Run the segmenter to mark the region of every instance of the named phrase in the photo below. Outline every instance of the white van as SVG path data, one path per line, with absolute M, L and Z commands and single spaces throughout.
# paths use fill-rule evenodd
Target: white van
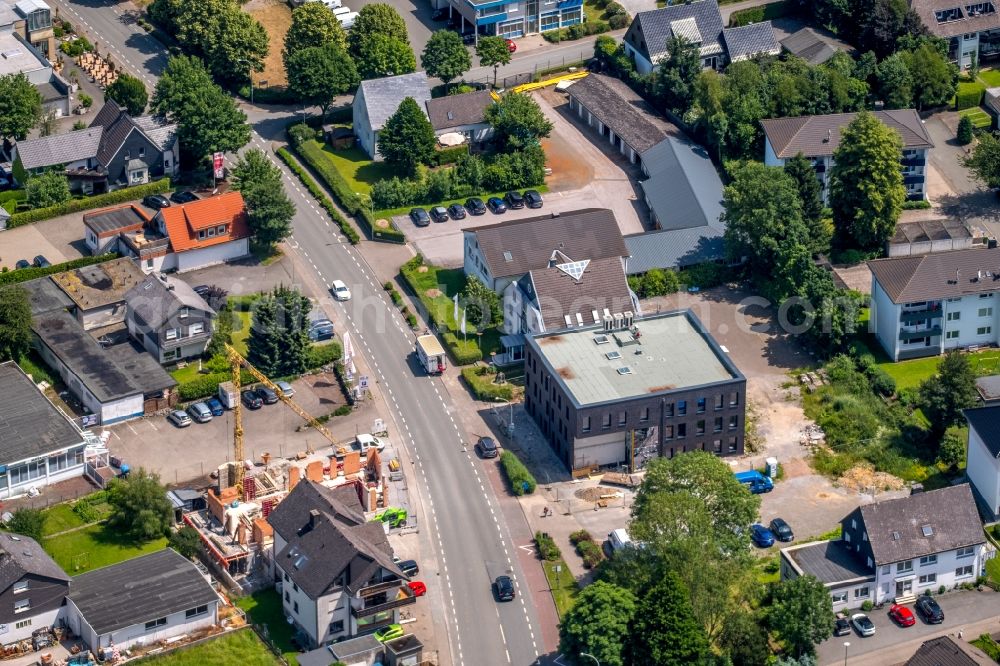
M 633 543 L 626 529 L 620 528 L 612 531 L 608 536 L 608 541 L 611 553 L 615 553 L 627 547 L 631 547 Z
M 337 16 L 337 18 L 341 24 L 341 25 L 344 30 L 349 30 L 353 27 L 355 20 L 358 16 L 358 12 L 350 12 L 350 13 Z
M 340 17 L 351 13 L 350 8 L 343 6 L 339 0 L 331 0 L 337 4 L 333 5 L 327 5 L 331 10 L 336 18 Z
M 385 448 L 386 444 L 385 440 L 370 434 L 359 434 L 356 438 L 357 444 L 360 448 L 362 455 L 366 455 L 369 449 L 374 447 L 380 452 Z
M 342 4 L 341 0 L 321 0 L 326 7 L 332 11 L 341 8 Z

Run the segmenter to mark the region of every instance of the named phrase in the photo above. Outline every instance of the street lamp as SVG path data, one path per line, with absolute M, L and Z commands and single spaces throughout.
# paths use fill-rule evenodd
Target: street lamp
M 248 69 L 249 80 L 250 84 L 250 102 L 253 106 L 254 90 L 253 82 L 252 78 L 253 70 L 252 64 L 248 60 L 243 58 L 239 58 L 236 62 L 242 63 L 246 65 Z
M 580 656 L 584 656 L 589 658 L 593 660 L 597 665 L 597 666 L 601 666 L 599 660 L 595 657 L 588 653 L 582 652 L 581 651 Z
M 845 650 L 845 657 L 844 662 L 845 666 L 847 666 L 848 653 L 848 649 L 850 646 L 850 642 L 846 641 L 843 643 Z

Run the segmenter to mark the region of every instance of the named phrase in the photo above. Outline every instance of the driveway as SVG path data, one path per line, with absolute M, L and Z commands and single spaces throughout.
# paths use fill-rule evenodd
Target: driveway
M 869 615 L 876 628 L 875 636 L 861 637 L 855 632 L 848 636 L 832 637 L 820 645 L 817 650 L 818 663 L 823 666 L 845 663 L 845 642 L 850 643 L 846 650 L 846 663 L 858 666 L 865 664 L 892 664 L 901 663 L 912 656 L 922 642 L 934 637 L 949 635 L 955 640 L 972 640 L 984 631 L 995 632 L 997 628 L 995 619 L 1000 615 L 1000 594 L 988 590 L 983 592 L 969 591 L 953 592 L 937 598 L 946 618 L 942 625 L 928 625 L 918 618 L 916 625 L 905 629 L 897 626 L 887 617 L 888 605 L 880 610 L 873 610 Z
M 16 262 L 21 259 L 31 260 L 37 255 L 42 255 L 53 264 L 61 263 L 90 254 L 84 243 L 83 213 L 75 213 L 32 224 L 26 225 L 0 232 L 0 268 L 14 269 Z

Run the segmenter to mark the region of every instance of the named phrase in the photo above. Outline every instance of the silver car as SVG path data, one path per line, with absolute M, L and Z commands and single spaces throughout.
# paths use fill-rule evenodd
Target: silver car
M 167 419 L 177 427 L 180 428 L 186 427 L 191 425 L 192 421 L 188 414 L 181 410 L 173 410 L 168 414 Z
M 851 616 L 851 622 L 859 634 L 864 637 L 869 637 L 875 635 L 875 626 L 867 615 L 863 613 L 857 613 Z
M 213 416 L 209 407 L 203 402 L 198 402 L 188 407 L 188 412 L 194 420 L 200 423 L 205 423 L 212 420 Z
M 284 396 L 289 398 L 295 395 L 295 391 L 291 384 L 285 381 L 279 381 L 274 382 Z

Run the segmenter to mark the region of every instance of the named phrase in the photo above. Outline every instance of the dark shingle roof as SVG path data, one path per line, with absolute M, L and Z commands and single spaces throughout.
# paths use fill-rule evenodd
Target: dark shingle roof
M 530 271 L 530 280 L 547 332 L 568 327 L 564 317 L 570 316 L 570 327 L 579 326 L 576 316 L 579 312 L 587 325 L 593 323 L 592 310 L 602 313 L 605 308 L 612 312 L 633 311 L 633 305 L 621 260 L 618 256 L 588 261 L 579 281 L 563 270 L 555 266 Z M 557 263 L 570 263 L 577 258 L 569 256 L 570 262 L 561 261 Z
M 843 113 L 787 118 L 766 119 L 761 121 L 765 134 L 778 158 L 791 158 L 801 153 L 809 157 L 832 155 L 839 145 L 842 130 L 856 118 L 857 113 Z M 896 130 L 901 136 L 904 149 L 933 148 L 933 143 L 916 111 L 912 109 L 874 111 L 875 116 L 886 125 Z
M 412 97 L 421 109 L 425 108 L 424 103 L 431 98 L 430 88 L 426 74 L 422 71 L 408 74 L 362 81 L 357 94 L 362 94 L 371 128 L 375 131 L 381 130 L 385 123 L 396 111 L 405 97 Z
M 96 158 L 102 165 L 107 166 L 122 147 L 132 130 L 140 132 L 161 151 L 169 149 L 174 143 L 177 125 L 168 122 L 163 118 L 150 116 L 132 117 L 112 100 L 107 100 L 91 124 L 90 128 L 104 128 Z
M 218 596 L 208 582 L 191 561 L 168 548 L 82 574 L 72 579 L 69 596 L 98 636 L 124 628 L 218 601 Z
M 365 522 L 362 506 L 355 490 L 347 485 L 331 489 L 307 479 L 298 483 L 288 495 L 268 516 L 268 521 L 277 533 L 288 542 L 309 520 L 310 511 L 316 509 L 328 514 L 347 525 L 357 525 Z
M 804 60 L 810 64 L 815 65 L 823 64 L 837 53 L 838 49 L 826 40 L 812 28 L 805 27 L 780 41 L 781 46 L 791 54 Z
M 853 554 L 843 541 L 835 540 L 833 541 L 822 541 L 802 546 L 785 549 L 781 552 L 796 564 L 805 574 L 814 576 L 822 583 L 833 586 L 857 579 L 868 578 L 874 579 L 875 572 L 862 564 Z
M 921 19 L 923 23 L 932 34 L 938 37 L 953 37 L 958 35 L 1000 28 L 1000 14 L 995 11 L 977 16 L 970 16 L 967 8 L 970 3 L 961 3 L 954 0 L 910 0 L 910 7 Z M 938 22 L 935 15 L 936 11 L 950 10 L 956 8 L 960 8 L 963 18 L 942 23 Z
M 59 581 L 67 582 L 71 579 L 32 537 L 7 533 L 0 533 L 0 591 L 4 591 L 27 574 L 43 577 Z
M 724 36 L 729 58 L 734 62 L 750 58 L 760 54 L 767 54 L 776 55 L 780 53 L 781 48 L 775 37 L 772 25 L 769 20 L 740 27 L 725 29 Z
M 977 433 L 984 444 L 994 457 L 1000 457 L 1000 406 L 989 406 L 963 410 L 971 428 Z
M 974 658 L 967 653 L 965 649 L 948 636 L 941 636 L 923 642 L 911 658 L 905 662 L 905 666 L 976 666 L 996 663 L 986 657 Z
M 92 159 L 97 156 L 103 132 L 101 127 L 92 127 L 61 134 L 42 137 L 17 142 L 17 154 L 24 168 L 29 170 L 65 164 L 80 160 Z
M 431 99 L 426 102 L 427 114 L 434 130 L 441 130 L 459 126 L 483 123 L 485 111 L 493 102 L 490 90 L 481 90 L 462 94 Z
M 658 56 L 666 52 L 666 44 L 675 34 L 700 41 L 702 56 L 709 56 L 723 53 L 723 20 L 716 0 L 700 0 L 693 2 L 673 5 L 636 14 L 633 25 L 638 27 L 645 41 L 647 58 L 652 62 Z M 697 35 L 692 35 L 690 22 L 685 19 L 693 19 L 697 30 Z
M 976 388 L 984 402 L 988 403 L 1000 399 L 1000 375 L 989 375 L 991 376 L 980 377 L 976 379 Z
M 215 312 L 185 281 L 163 275 L 148 275 L 124 295 L 129 309 L 139 315 L 144 323 L 153 329 L 157 329 L 177 313 L 180 308 L 185 307 L 211 315 Z
M 678 268 L 720 259 L 725 256 L 723 232 L 715 227 L 704 226 L 685 229 L 668 230 L 660 230 L 634 234 L 624 237 L 629 256 L 627 267 L 628 275 L 634 275 L 644 273 L 654 268 Z
M 595 117 L 622 139 L 638 153 L 642 153 L 669 136 L 679 136 L 680 132 L 676 127 L 658 115 L 653 108 L 625 83 L 618 79 L 607 75 L 592 73 L 574 83 L 566 90 L 570 97 L 575 99 Z
M 941 219 L 919 220 L 908 222 L 898 222 L 893 236 L 889 244 L 897 244 L 918 243 L 939 240 L 951 240 L 972 238 L 972 234 L 961 220 L 942 218 Z
M 83 218 L 84 225 L 98 235 L 140 228 L 145 225 L 148 221 L 137 207 L 132 205 L 124 205 L 119 207 L 101 210 L 85 214 Z
M 969 483 L 954 486 L 861 506 L 860 510 L 876 564 L 881 565 L 983 543 L 986 539 Z M 929 526 L 932 532 L 931 536 L 923 536 L 924 526 Z
M 642 161 L 650 177 L 641 183 L 644 193 L 662 228 L 667 229 L 682 229 L 706 226 L 712 226 L 723 232 L 725 225 L 719 220 L 723 210 L 723 187 L 722 182 L 705 149 L 697 144 L 671 137 L 642 153 Z
M 897 304 L 956 297 L 978 293 L 990 293 L 997 290 L 997 282 L 1000 278 L 1000 248 L 972 248 L 917 256 L 897 257 L 869 261 L 868 266 L 881 287 L 893 302 Z
M 584 209 L 577 211 L 526 218 L 463 230 L 475 235 L 484 258 L 494 278 L 521 275 L 529 271 L 546 267 L 554 252 L 558 250 L 577 261 L 626 256 L 627 251 L 613 212 L 607 209 Z
M 0 363 L 0 455 L 0 464 L 6 465 L 53 452 L 83 443 L 83 435 L 60 410 L 46 397 L 14 362 Z

